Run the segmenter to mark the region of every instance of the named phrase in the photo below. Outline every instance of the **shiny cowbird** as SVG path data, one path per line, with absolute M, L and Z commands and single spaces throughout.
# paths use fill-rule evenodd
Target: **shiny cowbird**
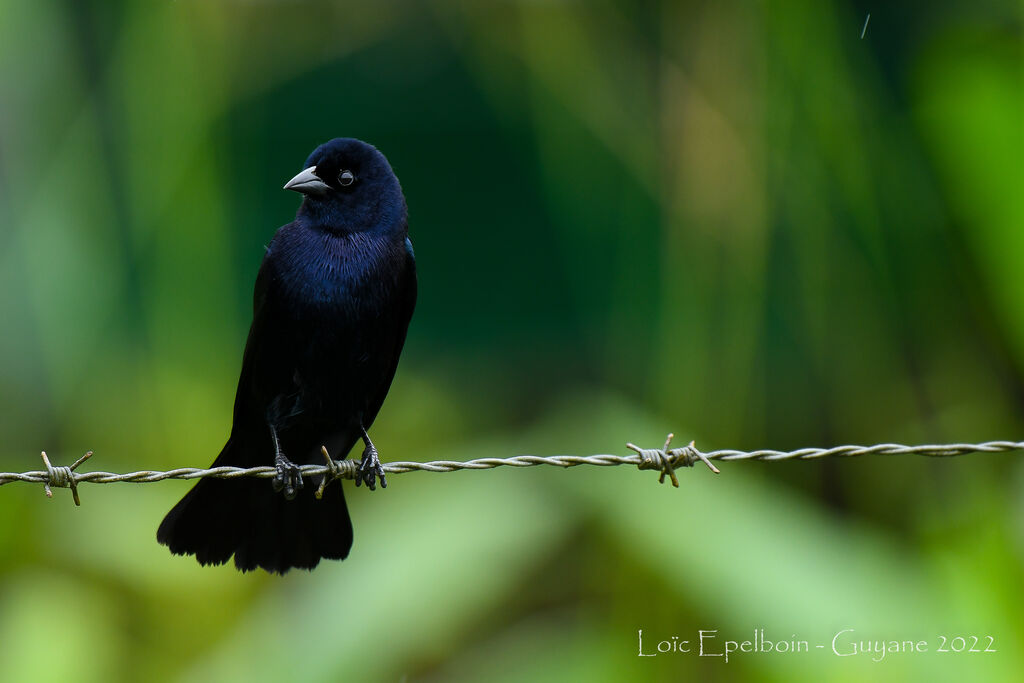
M 343 458 L 360 438 L 365 445 L 356 480 L 374 490 L 377 476 L 387 486 L 380 460 L 367 432 L 381 407 L 395 373 L 416 299 L 415 261 L 407 227 L 407 208 L 400 184 L 384 156 L 372 146 L 355 139 L 338 138 L 319 146 L 307 159 L 304 169 L 284 186 L 305 196 L 294 221 L 280 228 L 266 250 L 255 284 L 253 319 L 243 357 L 230 437 L 212 466 L 274 466 L 278 472 L 271 482 L 259 478 L 203 479 L 167 514 L 156 535 L 174 554 L 193 554 L 202 565 L 226 563 L 232 555 L 238 569 L 283 573 L 294 567 L 312 569 L 322 558 L 345 559 L 353 543 L 353 530 L 340 483 L 325 487 L 319 500 L 302 479 L 299 464 L 323 463 L 322 446 L 335 458 Z

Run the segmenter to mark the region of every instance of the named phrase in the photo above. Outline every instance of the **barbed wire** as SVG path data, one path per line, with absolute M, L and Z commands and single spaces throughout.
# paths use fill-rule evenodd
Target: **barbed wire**
M 715 474 L 721 472 L 711 461 L 759 460 L 763 461 L 806 460 L 828 457 L 851 457 L 871 455 L 915 455 L 933 457 L 948 457 L 978 453 L 994 453 L 1024 450 L 1024 442 L 998 441 L 970 444 L 919 445 L 911 446 L 890 443 L 867 446 L 845 445 L 828 448 L 803 448 L 791 451 L 763 450 L 745 451 L 729 449 L 701 452 L 692 441 L 684 447 L 670 448 L 673 435 L 669 434 L 662 448 L 645 449 L 628 442 L 625 446 L 636 454 L 624 456 L 607 454 L 584 456 L 559 455 L 553 456 L 520 455 L 507 458 L 482 458 L 466 461 L 445 460 L 428 462 L 399 461 L 382 464 L 385 474 L 400 474 L 417 471 L 450 472 L 461 470 L 484 470 L 502 467 L 531 467 L 548 465 L 566 468 L 582 465 L 601 466 L 633 465 L 642 470 L 660 470 L 659 484 L 668 476 L 675 487 L 679 486 L 675 468 L 692 466 L 701 461 Z M 150 483 L 172 479 L 191 479 L 208 478 L 231 479 L 242 477 L 271 478 L 277 476 L 277 468 L 270 466 L 245 468 L 226 466 L 211 468 L 181 468 L 164 471 L 147 470 L 124 473 L 96 471 L 79 473 L 74 470 L 94 454 L 90 450 L 70 466 L 53 466 L 45 452 L 41 454 L 46 470 L 16 473 L 0 472 L 0 485 L 16 482 L 43 483 L 46 497 L 52 497 L 51 487 L 71 488 L 75 505 L 81 505 L 76 485 L 83 483 Z M 324 447 L 325 465 L 303 465 L 298 468 L 303 476 L 324 476 L 316 495 L 319 499 L 325 486 L 335 479 L 355 479 L 360 464 L 358 460 L 333 460 Z

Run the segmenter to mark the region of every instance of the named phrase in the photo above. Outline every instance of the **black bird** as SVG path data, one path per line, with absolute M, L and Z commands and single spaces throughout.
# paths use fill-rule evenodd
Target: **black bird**
M 226 563 L 233 553 L 238 570 L 262 569 L 283 574 L 293 567 L 312 569 L 322 558 L 345 559 L 354 539 L 341 484 L 326 487 L 319 501 L 304 484 L 297 464 L 323 463 L 322 445 L 336 458 L 343 458 L 360 438 L 365 445 L 355 485 L 365 482 L 372 491 L 378 475 L 386 488 L 383 469 L 368 433 L 393 379 L 415 303 L 417 289 L 413 249 L 407 235 L 407 208 L 400 184 L 385 157 L 372 146 L 352 138 L 337 138 L 314 149 L 301 172 L 283 186 L 305 195 L 294 221 L 280 228 L 267 248 L 255 283 L 253 319 L 245 349 L 229 439 L 212 466 L 277 466 L 272 485 L 263 479 L 203 479 L 166 515 L 156 537 L 175 554 L 193 554 L 201 565 Z

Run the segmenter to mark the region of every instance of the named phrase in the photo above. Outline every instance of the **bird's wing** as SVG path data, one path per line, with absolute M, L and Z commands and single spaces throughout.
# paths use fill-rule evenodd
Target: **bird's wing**
M 417 297 L 417 283 L 415 261 L 413 256 L 411 242 L 407 239 L 405 243 L 405 253 L 407 257 L 404 262 L 402 276 L 398 284 L 399 294 L 396 300 L 394 316 L 389 316 L 394 322 L 394 326 L 388 335 L 391 344 L 390 357 L 386 360 L 384 381 L 380 383 L 368 401 L 367 422 L 373 422 L 385 399 L 396 371 L 405 340 L 408 326 L 414 310 Z
M 277 280 L 272 252 L 268 251 L 259 269 L 254 290 L 253 317 L 245 347 L 234 407 L 231 440 L 246 441 L 245 448 L 226 449 L 221 458 L 230 450 L 234 465 L 269 464 L 273 454 L 267 423 L 267 411 L 271 401 L 291 386 L 294 372 L 286 353 L 282 353 L 283 325 L 279 318 Z M 241 458 L 248 462 L 236 462 Z

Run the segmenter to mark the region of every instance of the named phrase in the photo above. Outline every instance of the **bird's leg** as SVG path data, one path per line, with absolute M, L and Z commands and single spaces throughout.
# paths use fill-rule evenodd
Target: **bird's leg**
M 360 420 L 360 428 L 365 446 L 355 479 L 357 488 L 364 481 L 372 492 L 376 487 L 376 477 L 380 478 L 382 488 L 386 488 L 387 484 L 385 474 L 377 451 Z
M 273 424 L 268 423 L 275 450 L 275 466 L 277 473 L 272 482 L 274 490 L 278 492 L 283 491 L 284 498 L 292 501 L 296 496 L 298 490 L 305 486 L 301 474 L 301 469 L 287 458 L 281 450 L 276 429 Z

